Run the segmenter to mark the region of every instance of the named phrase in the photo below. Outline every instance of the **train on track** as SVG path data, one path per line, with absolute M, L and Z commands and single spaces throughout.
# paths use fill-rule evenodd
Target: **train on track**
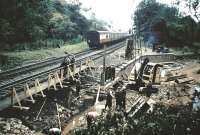
M 119 33 L 115 32 L 103 31 L 90 31 L 86 33 L 86 39 L 88 44 L 91 49 L 100 49 L 104 47 L 104 45 L 110 45 L 116 43 L 125 39 L 130 36 L 132 36 L 128 33 Z

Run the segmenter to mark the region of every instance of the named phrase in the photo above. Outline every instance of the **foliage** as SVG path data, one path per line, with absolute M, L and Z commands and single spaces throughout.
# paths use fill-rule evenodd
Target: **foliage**
M 191 15 L 199 22 L 200 20 L 200 0 L 176 0 L 176 1 L 175 5 L 179 5 L 177 6 L 181 5 L 181 4 L 186 6 L 186 8 L 187 6 L 189 10 Z
M 73 42 L 77 43 L 83 40 L 83 35 L 92 27 L 91 23 L 98 20 L 89 20 L 84 17 L 81 13 L 81 3 L 78 2 L 74 3 L 68 3 L 64 0 L 1 0 L 0 3 L 0 44 L 1 46 L 0 51 L 5 49 L 10 51 L 14 50 L 27 49 L 37 49 L 45 47 L 53 47 L 59 45 L 59 46 L 63 44 L 63 42 Z M 47 42 L 52 41 L 56 41 L 54 40 L 58 40 L 61 42 L 54 45 L 54 42 L 50 43 Z M 104 24 L 100 24 L 101 26 Z
M 134 14 L 134 23 L 136 34 L 144 37 L 145 41 L 154 44 L 164 44 L 162 43 L 169 45 L 192 46 L 195 41 L 199 41 L 199 36 L 200 32 L 199 27 L 199 23 L 196 23 L 193 19 L 193 18 L 189 16 L 185 16 L 185 17 L 180 15 L 178 10 L 175 6 L 169 7 L 168 5 L 159 3 L 154 0 L 144 0 L 138 5 L 137 9 Z
M 46 59 L 52 57 L 60 57 L 64 55 L 65 53 L 66 52 L 75 53 L 83 51 L 86 49 L 88 49 L 88 46 L 86 42 L 81 42 L 77 44 L 75 44 L 61 43 L 64 45 L 59 48 L 42 48 L 39 50 L 35 50 L 35 48 L 32 48 L 32 50 L 26 49 L 30 46 L 28 45 L 30 44 L 20 44 L 16 47 L 20 49 L 19 50 L 25 49 L 27 50 L 23 51 L 20 51 L 16 50 L 13 52 L 4 52 L 0 54 L 0 67 L 3 71 L 4 70 L 18 66 L 25 64 L 27 64 L 31 62 L 35 62 L 39 60 Z M 62 42 L 62 40 L 60 40 L 52 39 L 51 41 L 47 41 L 47 42 L 49 46 L 53 46 L 58 43 Z M 19 48 L 23 46 L 25 48 Z M 37 43 L 34 45 L 38 45 Z

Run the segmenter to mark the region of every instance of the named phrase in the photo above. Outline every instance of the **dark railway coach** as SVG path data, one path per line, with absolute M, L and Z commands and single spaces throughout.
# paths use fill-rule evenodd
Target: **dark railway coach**
M 87 42 L 90 48 L 93 49 L 98 49 L 103 48 L 103 45 L 107 44 L 107 45 L 121 41 L 129 36 L 131 36 L 127 33 L 120 33 L 105 31 L 90 31 L 88 32 L 87 32 L 86 36 Z

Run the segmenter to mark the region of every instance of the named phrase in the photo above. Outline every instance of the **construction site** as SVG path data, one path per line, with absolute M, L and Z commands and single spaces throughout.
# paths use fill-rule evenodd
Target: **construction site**
M 66 69 L 60 69 L 59 67 L 52 77 L 48 76 L 48 86 L 45 81 L 41 82 L 34 81 L 35 85 L 25 83 L 25 85 L 12 86 L 12 94 L 2 99 L 0 117 L 0 135 L 31 135 L 60 134 L 64 135 L 68 134 L 73 135 L 102 135 L 106 134 L 111 135 L 128 135 L 133 134 L 144 135 L 148 134 L 153 135 L 157 134 L 190 135 L 197 135 L 200 130 L 200 116 L 199 112 L 200 106 L 200 59 L 199 55 L 189 54 L 182 54 L 178 55 L 172 52 L 168 53 L 157 52 L 145 45 L 141 38 L 131 37 L 117 44 L 113 47 L 104 48 L 100 55 L 87 57 L 85 64 L 81 59 L 82 64 L 76 65 L 74 61 L 72 66 L 68 64 Z M 19 91 L 20 88 L 24 88 L 24 91 Z

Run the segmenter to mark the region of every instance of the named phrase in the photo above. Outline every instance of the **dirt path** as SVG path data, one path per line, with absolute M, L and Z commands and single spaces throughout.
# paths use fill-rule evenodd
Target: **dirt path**
M 88 112 L 93 111 L 94 106 L 92 106 L 90 107 L 83 112 L 71 119 L 67 124 L 62 133 L 62 135 L 67 135 L 69 132 L 77 127 L 81 126 L 84 121 L 85 123 L 85 117 Z

